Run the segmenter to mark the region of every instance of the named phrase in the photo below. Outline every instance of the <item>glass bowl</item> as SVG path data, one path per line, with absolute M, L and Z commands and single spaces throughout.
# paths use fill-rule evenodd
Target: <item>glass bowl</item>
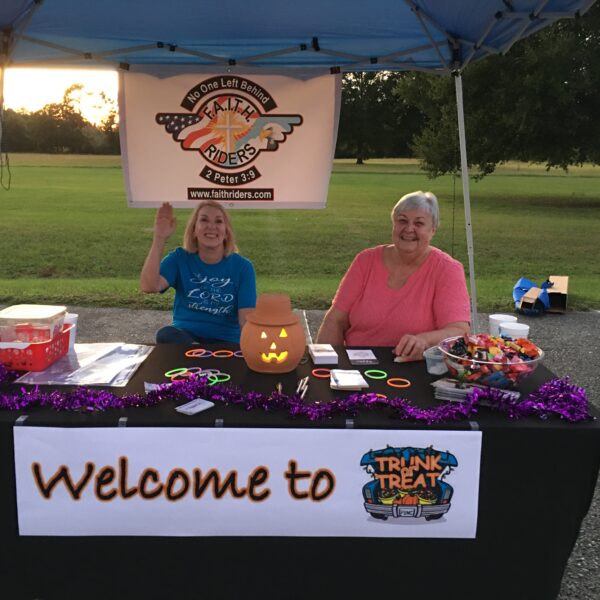
M 545 353 L 529 340 L 524 338 L 517 339 L 493 337 L 486 334 L 457 336 L 444 339 L 438 346 L 443 355 L 450 377 L 467 382 L 500 388 L 514 388 L 524 379 L 532 374 L 543 359 Z

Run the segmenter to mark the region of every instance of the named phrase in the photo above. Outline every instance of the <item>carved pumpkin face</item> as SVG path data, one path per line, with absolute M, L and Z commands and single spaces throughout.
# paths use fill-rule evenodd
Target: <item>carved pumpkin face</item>
M 286 373 L 295 369 L 303 355 L 306 341 L 304 331 L 296 315 L 292 312 L 290 298 L 282 294 L 263 294 L 258 298 L 256 311 L 249 315 L 241 335 L 240 344 L 244 358 L 249 368 L 255 371 L 263 373 Z
M 278 351 L 278 347 L 275 341 L 272 341 L 269 346 L 268 352 L 261 352 L 260 354 L 262 362 L 269 363 L 274 362 L 278 364 L 285 362 L 288 359 L 289 351 L 285 350 Z M 282 327 L 278 337 L 281 338 L 279 348 L 284 346 L 283 339 L 288 339 L 288 334 L 285 328 Z M 261 340 L 270 340 L 265 330 L 261 331 Z

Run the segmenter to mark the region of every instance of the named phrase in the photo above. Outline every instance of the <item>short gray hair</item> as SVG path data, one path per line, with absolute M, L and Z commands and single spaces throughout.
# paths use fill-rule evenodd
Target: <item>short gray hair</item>
M 439 208 L 438 201 L 435 195 L 431 192 L 416 191 L 405 195 L 396 203 L 392 210 L 391 217 L 393 222 L 401 211 L 408 210 L 419 209 L 424 210 L 431 215 L 433 223 L 433 227 L 437 229 L 439 225 Z

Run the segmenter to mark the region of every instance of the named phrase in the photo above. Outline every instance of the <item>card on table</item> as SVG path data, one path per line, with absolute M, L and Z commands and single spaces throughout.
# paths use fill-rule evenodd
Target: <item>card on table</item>
M 183 414 L 192 415 L 205 410 L 212 408 L 215 404 L 212 402 L 201 398 L 197 398 L 187 403 L 176 407 L 175 406 L 175 410 Z
M 354 365 L 377 364 L 379 362 L 372 350 L 368 349 L 348 349 L 346 350 L 350 363 Z

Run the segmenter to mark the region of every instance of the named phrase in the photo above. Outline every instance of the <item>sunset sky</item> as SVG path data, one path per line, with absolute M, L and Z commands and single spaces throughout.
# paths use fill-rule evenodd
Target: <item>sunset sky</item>
M 49 103 L 61 102 L 66 89 L 72 84 L 79 83 L 84 86 L 84 93 L 81 104 L 81 110 L 84 117 L 94 123 L 99 123 L 106 112 L 97 106 L 101 103 L 98 93 L 103 90 L 114 102 L 117 109 L 118 81 L 117 71 L 96 70 L 19 68 L 8 68 L 5 74 L 4 83 L 4 106 L 15 110 L 22 109 L 34 112 Z

